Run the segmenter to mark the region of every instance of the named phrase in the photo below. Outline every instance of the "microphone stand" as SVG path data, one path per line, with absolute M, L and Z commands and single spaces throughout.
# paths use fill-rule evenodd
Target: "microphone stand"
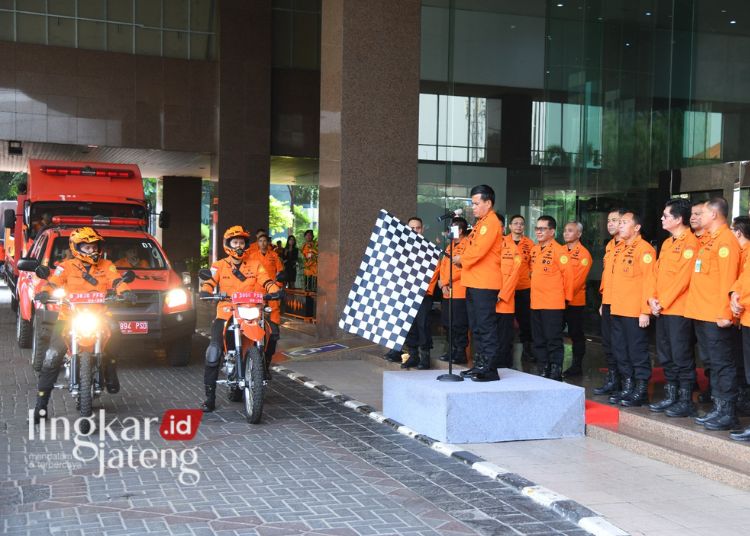
M 449 234 L 450 245 L 448 249 L 449 263 L 449 286 L 448 309 L 448 362 L 449 366 L 447 374 L 439 375 L 436 379 L 439 381 L 444 381 L 457 382 L 464 381 L 463 377 L 459 375 L 453 374 L 452 368 L 453 364 L 453 303 L 453 281 L 452 277 L 453 269 L 453 257 L 454 239 L 452 231 Z M 450 230 L 450 219 L 449 221 L 449 228 Z

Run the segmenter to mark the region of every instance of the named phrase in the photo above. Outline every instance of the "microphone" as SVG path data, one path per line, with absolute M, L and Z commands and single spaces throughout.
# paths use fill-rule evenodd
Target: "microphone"
M 448 219 L 452 219 L 454 217 L 460 216 L 463 212 L 462 208 L 458 208 L 453 211 L 449 211 L 449 212 L 441 216 L 438 216 L 437 219 L 438 223 Z

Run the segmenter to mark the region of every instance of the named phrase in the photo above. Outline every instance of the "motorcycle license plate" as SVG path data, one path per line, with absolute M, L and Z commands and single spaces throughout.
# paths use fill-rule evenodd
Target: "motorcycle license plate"
M 143 334 L 148 333 L 148 321 L 120 321 L 119 323 L 121 334 Z

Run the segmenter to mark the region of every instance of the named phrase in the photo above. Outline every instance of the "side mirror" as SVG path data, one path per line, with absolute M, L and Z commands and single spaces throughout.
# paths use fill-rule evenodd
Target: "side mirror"
M 129 270 L 122 275 L 121 280 L 122 282 L 126 283 L 130 283 L 135 280 L 135 275 L 133 271 Z
M 14 209 L 6 209 L 4 212 L 4 227 L 8 229 L 14 229 L 16 224 L 16 214 Z
M 17 268 L 19 271 L 34 272 L 40 267 L 39 261 L 34 258 L 21 258 L 17 264 Z
M 211 271 L 207 269 L 201 269 L 198 273 L 199 280 L 200 279 L 204 281 L 209 280 L 213 278 L 213 275 Z
M 50 269 L 48 266 L 44 266 L 40 265 L 35 270 L 35 274 L 41 279 L 46 280 L 49 278 L 50 274 Z
M 160 228 L 165 229 L 169 228 L 171 219 L 169 212 L 163 211 L 159 213 L 158 222 L 158 224 Z

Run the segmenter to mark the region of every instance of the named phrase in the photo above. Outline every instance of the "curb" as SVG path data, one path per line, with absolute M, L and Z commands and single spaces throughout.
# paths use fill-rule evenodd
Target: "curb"
M 457 446 L 437 441 L 385 416 L 374 408 L 291 370 L 278 366 L 271 366 L 274 371 L 285 376 L 294 381 L 319 392 L 324 396 L 335 401 L 424 444 L 443 455 L 457 459 L 481 474 L 510 486 L 520 494 L 571 522 L 594 536 L 629 536 L 629 534 L 614 525 L 597 513 L 571 499 L 530 481 L 519 475 L 485 460 L 474 454 Z

